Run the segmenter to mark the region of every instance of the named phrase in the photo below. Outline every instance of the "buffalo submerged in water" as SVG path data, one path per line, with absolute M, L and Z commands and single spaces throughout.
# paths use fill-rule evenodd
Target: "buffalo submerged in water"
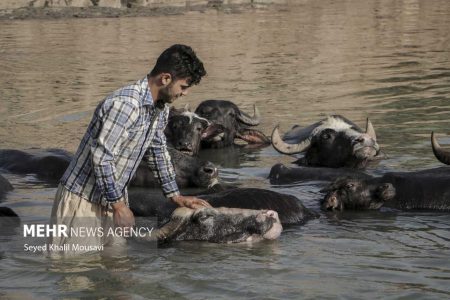
M 291 168 L 281 164 L 277 164 L 272 167 L 269 177 L 272 184 L 283 184 L 291 182 L 306 180 L 333 180 L 339 177 L 349 174 L 359 174 L 358 176 L 365 177 L 366 175 L 357 169 L 364 169 L 369 162 L 379 158 L 380 147 L 377 142 L 375 130 L 369 119 L 367 119 L 365 131 L 349 120 L 339 115 L 333 115 L 309 126 L 302 128 L 296 125 L 281 138 L 278 127 L 274 128 L 272 135 L 272 145 L 279 152 L 285 154 L 293 154 L 304 153 L 302 157 L 293 163 L 302 166 L 301 168 Z
M 284 154 L 289 154 L 304 153 L 304 157 L 294 162 L 299 165 L 306 166 L 328 167 L 335 168 L 343 167 L 356 168 L 364 168 L 368 162 L 372 160 L 379 152 L 379 146 L 376 140 L 375 129 L 368 118 L 365 131 L 349 120 L 339 115 L 334 115 L 304 128 L 295 126 L 281 138 L 277 125 L 273 131 L 272 136 L 272 144 L 277 151 Z
M 269 210 L 277 212 L 281 223 L 284 225 L 303 224 L 309 220 L 317 217 L 316 213 L 311 211 L 303 205 L 297 197 L 268 190 L 256 188 L 234 188 L 219 192 L 208 193 L 208 191 L 197 193 L 196 196 L 209 202 L 214 207 L 225 207 L 242 209 L 261 210 Z M 142 189 L 130 189 L 129 194 L 130 208 L 136 216 L 147 217 L 156 217 L 163 222 L 167 221 L 169 217 L 177 207 L 175 204 L 169 201 L 160 193 L 156 194 Z
M 174 210 L 168 221 L 144 239 L 151 240 L 157 239 L 159 242 L 182 241 L 204 241 L 218 243 L 226 243 L 255 242 L 263 240 L 272 240 L 277 239 L 282 231 L 282 227 L 277 212 L 270 210 L 254 210 L 222 207 L 218 208 L 206 208 L 193 209 L 181 207 Z
M 13 173 L 24 174 L 34 174 L 40 179 L 50 181 L 58 181 L 62 176 L 69 165 L 73 156 L 71 153 L 61 149 L 33 149 L 25 150 L 5 149 L 0 151 L 0 168 Z M 181 187 L 197 187 L 206 188 L 215 185 L 218 181 L 218 171 L 216 167 L 213 163 L 207 161 L 203 161 L 197 158 L 186 155 L 172 148 L 168 148 L 175 171 L 177 184 Z M 146 165 L 144 159 L 140 164 L 130 184 L 134 186 L 159 187 L 159 183 L 151 170 Z
M 381 177 L 369 178 L 369 179 L 341 178 L 332 183 L 326 190 L 327 194 L 321 202 L 321 208 L 324 210 L 351 210 L 378 209 L 382 207 L 386 207 L 403 210 L 423 210 L 450 211 L 450 170 L 447 166 L 437 168 L 413 172 L 394 172 L 388 173 Z M 431 135 L 433 151 L 438 159 L 445 164 L 450 164 L 450 154 L 441 148 L 433 134 Z
M 193 156 L 197 156 L 201 146 L 201 141 L 205 142 L 216 138 L 221 135 L 224 131 L 222 126 L 213 123 L 207 119 L 201 117 L 195 113 L 190 111 L 186 107 L 183 109 L 177 109 L 171 108 L 169 115 L 168 123 L 164 132 L 168 142 L 172 147 L 185 154 Z
M 201 142 L 201 146 L 205 148 L 221 148 L 233 145 L 235 142 L 235 138 L 251 144 L 269 145 L 270 141 L 263 133 L 250 127 L 259 125 L 260 121 L 260 114 L 255 104 L 254 109 L 254 115 L 250 116 L 239 109 L 237 105 L 230 101 L 226 100 L 206 100 L 200 103 L 195 112 L 198 116 L 208 120 L 208 121 L 222 129 L 221 132 L 209 137 Z

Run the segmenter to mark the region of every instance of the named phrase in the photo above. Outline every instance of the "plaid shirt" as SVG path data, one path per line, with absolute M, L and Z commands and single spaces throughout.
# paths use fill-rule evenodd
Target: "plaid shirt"
M 168 122 L 169 108 L 166 104 L 162 110 L 155 106 L 149 89 L 147 77 L 136 83 L 125 87 L 116 91 L 99 104 L 77 151 L 68 168 L 60 181 L 69 191 L 92 202 L 105 205 L 127 199 L 127 192 L 126 187 L 143 158 L 160 182 L 166 198 L 180 194 L 175 179 L 175 172 L 167 149 L 165 136 L 163 132 Z

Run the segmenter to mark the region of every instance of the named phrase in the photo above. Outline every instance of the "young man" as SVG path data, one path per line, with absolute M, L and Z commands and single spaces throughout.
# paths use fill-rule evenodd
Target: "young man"
M 195 208 L 210 205 L 205 201 L 197 198 L 180 195 L 175 179 L 175 174 L 166 145 L 166 141 L 163 131 L 167 124 L 170 103 L 187 94 L 190 87 L 197 84 L 206 73 L 202 63 L 190 47 L 183 45 L 173 45 L 161 54 L 151 72 L 144 79 L 116 91 L 104 99 L 98 106 L 76 153 L 60 182 L 52 211 L 52 222 L 74 226 L 98 226 L 104 228 L 120 227 L 127 228 L 134 225 L 134 215 L 128 207 L 127 192 L 127 185 L 133 176 L 141 160 L 144 159 L 159 181 L 166 197 L 180 206 Z M 82 241 L 75 239 L 62 238 L 49 241 L 59 245 Z M 97 244 L 107 242 L 103 239 L 94 239 L 90 240 L 82 239 L 83 244 Z

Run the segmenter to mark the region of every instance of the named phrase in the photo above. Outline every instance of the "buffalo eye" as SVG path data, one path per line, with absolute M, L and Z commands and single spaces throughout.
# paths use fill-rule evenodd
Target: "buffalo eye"
M 345 188 L 349 190 L 353 189 L 355 185 L 354 183 L 349 183 L 347 184 L 346 184 Z
M 331 135 L 328 133 L 323 133 L 321 136 L 321 137 L 323 140 L 327 140 L 331 138 Z
M 206 214 L 202 214 L 197 217 L 197 221 L 200 223 L 204 223 L 209 219 L 213 216 L 212 215 Z
M 195 129 L 199 132 L 200 132 L 204 129 L 202 127 L 198 127 Z

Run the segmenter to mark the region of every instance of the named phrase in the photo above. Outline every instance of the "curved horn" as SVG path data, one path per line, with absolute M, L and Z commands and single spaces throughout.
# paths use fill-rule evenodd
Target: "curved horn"
M 151 238 L 152 240 L 155 238 L 159 240 L 165 240 L 169 239 L 174 236 L 181 226 L 183 225 L 186 218 L 186 217 L 182 215 L 187 215 L 192 214 L 192 210 L 188 208 L 184 209 L 184 207 L 182 208 L 177 208 L 172 214 L 171 220 L 163 226 L 160 228 L 153 231 Z
M 258 109 L 254 103 L 254 114 L 252 118 L 240 110 L 239 111 L 237 115 L 237 119 L 241 122 L 247 125 L 251 126 L 255 126 L 260 124 L 260 114 Z
M 434 135 L 434 132 L 432 132 L 431 135 L 431 141 L 433 152 L 437 159 L 441 162 L 445 164 L 450 165 L 450 152 L 446 151 L 442 149 Z
M 272 142 L 273 147 L 279 152 L 283 154 L 293 154 L 302 152 L 306 150 L 310 145 L 310 138 L 308 138 L 296 144 L 289 144 L 283 141 L 279 133 L 279 125 L 277 125 L 274 129 L 271 136 Z
M 374 128 L 370 120 L 368 119 L 370 118 L 367 118 L 366 123 L 366 134 L 367 134 L 375 141 L 377 140 L 376 135 L 375 129 Z

